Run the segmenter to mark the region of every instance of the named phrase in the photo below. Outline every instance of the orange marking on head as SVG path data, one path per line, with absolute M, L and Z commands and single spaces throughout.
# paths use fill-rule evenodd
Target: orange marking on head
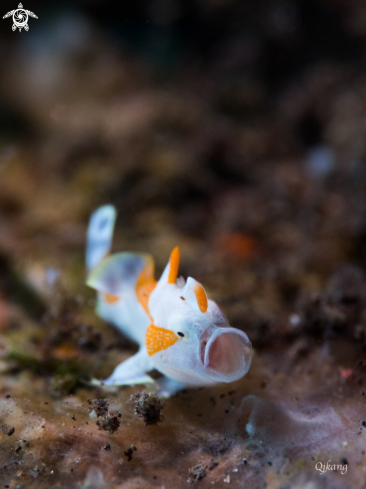
M 169 330 L 162 328 L 156 326 L 152 324 L 149 327 L 146 332 L 145 341 L 146 346 L 148 355 L 152 355 L 158 352 L 167 348 L 175 343 L 179 339 L 177 335 L 173 332 Z
M 103 293 L 102 296 L 106 303 L 107 302 L 109 304 L 113 304 L 119 301 L 120 297 L 116 295 L 105 293 Z
M 196 297 L 199 308 L 202 313 L 206 312 L 208 307 L 208 303 L 207 296 L 204 289 L 202 285 L 198 284 L 195 286 L 194 291 Z
M 180 259 L 180 250 L 178 246 L 176 246 L 172 251 L 170 257 L 170 266 L 168 279 L 168 283 L 171 284 L 175 284 L 177 278 Z
M 149 314 L 148 305 L 148 301 L 151 293 L 155 288 L 157 283 L 154 278 L 154 264 L 153 259 L 149 257 L 144 268 L 141 272 L 137 280 L 135 289 L 138 300 L 143 307 L 145 311 Z

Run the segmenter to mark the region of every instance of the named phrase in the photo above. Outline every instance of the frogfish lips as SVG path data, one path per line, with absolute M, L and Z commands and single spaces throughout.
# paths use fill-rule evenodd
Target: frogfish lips
M 240 379 L 248 372 L 250 366 L 252 353 L 252 349 L 250 341 L 245 333 L 237 329 L 229 327 L 221 328 L 214 329 L 214 331 L 207 341 L 202 340 L 201 345 L 201 361 L 204 367 L 210 371 L 210 375 L 214 377 L 219 381 L 229 382 Z

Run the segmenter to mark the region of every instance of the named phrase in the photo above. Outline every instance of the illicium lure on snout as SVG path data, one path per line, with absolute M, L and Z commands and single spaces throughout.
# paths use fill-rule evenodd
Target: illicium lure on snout
M 215 302 L 209 300 L 202 285 L 190 277 L 186 281 L 178 275 L 180 252 L 178 247 L 173 249 L 168 263 L 159 281 L 154 280 L 154 260 L 149 254 L 125 252 L 109 255 L 116 216 L 116 209 L 110 205 L 105 205 L 96 210 L 91 217 L 87 234 L 86 262 L 88 271 L 87 284 L 98 291 L 96 311 L 100 317 L 113 324 L 125 335 L 139 344 L 139 351 L 116 367 L 112 375 L 107 380 L 93 382 L 104 386 L 158 383 L 162 395 L 169 396 L 183 388 L 209 385 L 219 382 L 233 382 L 244 376 L 248 371 L 251 361 L 251 343 L 245 333 L 229 326 L 227 319 Z M 162 373 L 163 377 L 154 381 L 147 373 L 155 369 Z

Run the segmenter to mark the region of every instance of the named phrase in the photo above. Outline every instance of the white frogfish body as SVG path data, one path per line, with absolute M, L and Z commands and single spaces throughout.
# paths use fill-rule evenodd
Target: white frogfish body
M 210 385 L 219 382 L 230 382 L 240 379 L 248 372 L 251 361 L 251 344 L 246 334 L 240 330 L 230 327 L 227 319 L 215 302 L 208 299 L 204 287 L 190 276 L 185 283 L 183 278 L 177 278 L 180 258 L 179 247 L 174 248 L 164 271 L 158 283 L 154 278 L 154 263 L 151 255 L 139 253 L 121 253 L 109 255 L 116 216 L 116 212 L 113 206 L 107 205 L 98 209 L 92 214 L 88 228 L 86 262 L 88 271 L 87 284 L 98 291 L 97 312 L 100 317 L 113 324 L 128 337 L 138 343 L 140 348 L 137 353 L 116 367 L 112 375 L 104 381 L 95 383 L 106 385 L 125 385 L 155 383 L 147 373 L 155 368 L 164 375 L 156 381 L 161 390 L 161 394 L 168 396 L 185 387 Z

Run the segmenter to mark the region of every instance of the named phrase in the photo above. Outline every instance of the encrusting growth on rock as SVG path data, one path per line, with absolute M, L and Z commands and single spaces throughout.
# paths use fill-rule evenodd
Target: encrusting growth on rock
M 130 401 L 135 401 L 134 411 L 136 415 L 144 420 L 145 425 L 149 425 L 156 424 L 163 421 L 165 417 L 161 413 L 161 409 L 163 408 L 163 404 L 160 399 L 156 394 L 152 392 L 148 393 L 144 391 L 140 391 L 130 397 Z

